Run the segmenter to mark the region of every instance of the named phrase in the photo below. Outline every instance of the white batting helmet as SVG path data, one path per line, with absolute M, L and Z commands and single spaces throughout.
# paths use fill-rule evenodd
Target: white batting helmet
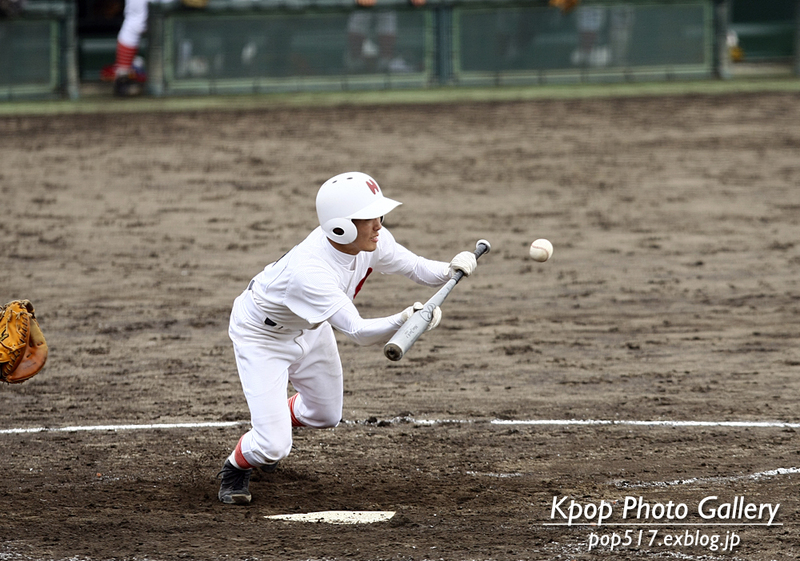
M 384 197 L 376 181 L 368 175 L 360 172 L 346 172 L 328 179 L 320 188 L 316 198 L 316 208 L 321 228 L 330 239 L 338 243 L 345 244 L 353 243 L 357 236 L 357 230 L 352 219 L 372 219 L 382 217 L 402 203 Z

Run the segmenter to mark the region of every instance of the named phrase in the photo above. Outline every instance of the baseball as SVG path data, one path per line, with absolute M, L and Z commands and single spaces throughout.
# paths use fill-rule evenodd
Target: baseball
M 545 262 L 553 255 L 553 245 L 549 240 L 541 238 L 533 241 L 529 249 L 529 253 L 532 259 L 538 262 Z

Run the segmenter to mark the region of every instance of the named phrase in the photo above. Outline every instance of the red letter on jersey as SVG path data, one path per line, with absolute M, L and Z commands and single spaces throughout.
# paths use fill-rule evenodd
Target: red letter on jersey
M 373 270 L 370 266 L 367 271 L 364 277 L 358 284 L 355 290 L 353 299 L 357 296 L 370 274 L 371 274 Z

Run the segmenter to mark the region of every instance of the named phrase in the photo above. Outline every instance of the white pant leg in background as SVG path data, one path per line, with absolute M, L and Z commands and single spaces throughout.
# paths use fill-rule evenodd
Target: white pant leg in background
M 348 33 L 353 33 L 364 36 L 369 36 L 373 24 L 377 35 L 397 35 L 397 15 L 395 11 L 387 10 L 377 12 L 369 11 L 356 11 L 351 13 L 348 18 L 347 29 Z
M 138 47 L 142 35 L 146 29 L 148 13 L 148 0 L 125 0 L 124 15 L 124 20 L 117 37 L 118 42 L 128 47 Z
M 377 11 L 376 18 L 376 31 L 378 35 L 384 35 L 397 36 L 397 14 L 394 10 Z
M 141 37 L 147 28 L 148 10 L 148 3 L 167 3 L 172 0 L 125 0 L 124 15 L 124 20 L 117 37 L 117 41 L 128 47 L 138 47 L 140 43 Z

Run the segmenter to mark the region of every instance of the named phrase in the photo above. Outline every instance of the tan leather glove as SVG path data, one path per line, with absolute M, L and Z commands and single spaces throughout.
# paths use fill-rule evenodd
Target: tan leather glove
M 0 380 L 9 383 L 20 383 L 32 377 L 42 369 L 46 361 L 48 353 L 47 343 L 36 319 L 33 305 L 27 300 L 15 300 L 0 308 Z

